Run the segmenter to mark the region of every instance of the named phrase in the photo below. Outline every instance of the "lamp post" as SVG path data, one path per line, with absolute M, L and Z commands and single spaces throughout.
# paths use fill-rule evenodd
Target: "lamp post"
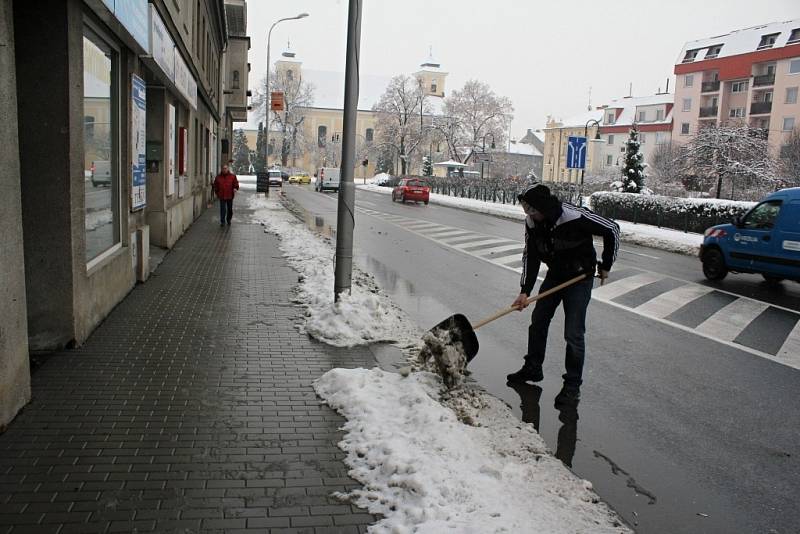
M 270 28 L 268 34 L 266 68 L 266 81 L 265 104 L 265 122 L 266 126 L 264 147 L 265 149 L 265 170 L 269 169 L 268 159 L 269 151 L 270 110 L 270 68 L 270 56 L 271 34 L 276 25 L 284 21 L 301 19 L 309 16 L 309 13 L 302 13 L 296 16 L 284 18 L 277 20 Z
M 482 144 L 482 152 L 485 156 L 486 144 L 486 138 L 491 135 L 492 141 L 490 147 L 491 149 L 495 149 L 495 137 L 491 132 L 487 132 L 483 137 Z M 481 181 L 484 177 L 484 162 L 482 159 L 481 164 Z
M 598 141 L 602 140 L 599 130 L 600 124 L 599 120 L 593 119 L 589 119 L 585 125 L 584 136 L 587 140 L 587 157 L 588 155 L 588 129 L 591 123 L 598 128 L 597 129 L 593 141 Z M 585 162 L 584 166 L 581 170 L 581 175 L 579 193 L 580 197 L 578 202 L 579 206 L 582 206 L 583 200 L 583 191 L 585 172 Z

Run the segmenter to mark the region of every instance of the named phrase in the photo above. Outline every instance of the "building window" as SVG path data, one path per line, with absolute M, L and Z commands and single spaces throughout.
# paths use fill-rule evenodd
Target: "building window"
M 790 87 L 786 89 L 786 95 L 785 104 L 796 104 L 798 95 L 798 87 Z
M 706 54 L 705 59 L 712 59 L 718 57 L 721 51 L 721 49 L 723 45 L 718 45 L 710 47 L 709 48 Z
M 607 124 L 614 124 L 615 122 L 615 117 L 616 119 L 615 113 L 612 112 L 607 114 Z
M 740 81 L 736 82 L 733 82 L 731 86 L 731 92 L 733 93 L 737 93 L 746 92 L 748 87 L 748 82 L 746 81 Z
M 608 137 L 608 145 L 613 145 L 614 143 L 615 137 L 613 134 L 609 134 Z
M 647 118 L 647 114 L 646 111 L 640 111 L 639 114 L 639 122 L 646 122 Z
M 795 118 L 793 117 L 787 117 L 783 119 L 783 131 L 791 131 L 794 129 L 795 123 Z
M 369 143 L 373 142 L 374 138 L 374 130 L 371 128 L 367 128 L 365 134 L 366 143 L 367 142 Z
M 686 53 L 682 62 L 685 63 L 693 62 L 697 55 L 699 51 L 699 49 L 695 49 L 693 50 L 688 50 Z
M 606 166 L 612 166 L 613 164 L 613 155 L 607 155 L 606 158 Z
M 326 146 L 327 142 L 327 126 L 322 125 L 318 127 L 318 147 L 322 148 Z
M 86 25 L 83 30 L 84 130 L 84 160 L 91 186 L 86 188 L 85 215 L 86 261 L 90 263 L 120 242 L 119 176 L 118 137 L 119 121 L 118 116 L 119 102 L 118 53 L 107 41 Z
M 682 111 L 687 112 L 691 110 L 692 101 L 691 98 L 686 98 L 684 99 L 683 100 Z
M 689 74 L 684 76 L 684 87 L 692 87 L 693 85 L 693 75 Z
M 645 144 L 646 142 L 646 135 L 643 133 L 639 133 L 638 139 L 639 139 L 640 144 Z
M 436 94 L 438 89 L 436 81 L 432 81 L 430 88 L 431 93 Z
M 792 30 L 789 38 L 787 44 L 796 42 L 800 42 L 800 28 L 797 28 Z
M 763 49 L 772 48 L 777 38 L 781 34 L 777 33 L 771 34 L 763 35 L 758 46 L 758 50 Z
M 789 70 L 789 74 L 796 74 L 800 73 L 800 59 L 794 59 L 790 61 Z
M 656 110 L 656 120 L 658 121 L 662 121 L 664 118 L 664 110 L 658 109 L 660 110 Z
M 732 118 L 743 118 L 745 113 L 745 109 L 740 107 L 738 108 L 731 108 L 729 111 L 729 117 Z
M 233 73 L 233 77 L 232 88 L 235 89 L 239 89 L 240 87 L 240 74 L 238 70 L 234 70 Z
M 290 81 L 293 81 L 293 71 L 292 69 L 288 69 L 286 72 L 287 79 Z
M 690 128 L 690 124 L 688 123 L 682 123 L 681 126 L 681 135 L 689 135 Z

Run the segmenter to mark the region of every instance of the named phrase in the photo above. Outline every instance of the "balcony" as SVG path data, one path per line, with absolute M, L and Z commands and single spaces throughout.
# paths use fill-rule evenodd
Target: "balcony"
M 775 74 L 766 74 L 764 75 L 757 75 L 753 77 L 753 87 L 771 86 L 774 85 L 775 79 Z
M 720 81 L 710 81 L 708 82 L 702 82 L 701 87 L 701 92 L 705 93 L 710 92 L 718 92 L 720 87 Z
M 716 118 L 718 114 L 718 107 L 701 107 L 699 110 L 699 118 Z
M 752 115 L 767 114 L 771 113 L 772 106 L 772 102 L 754 102 L 751 104 L 750 113 Z

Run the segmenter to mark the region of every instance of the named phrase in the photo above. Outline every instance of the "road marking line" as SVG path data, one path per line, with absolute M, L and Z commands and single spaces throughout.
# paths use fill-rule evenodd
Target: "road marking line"
M 432 232 L 426 231 L 422 233 L 434 239 L 438 239 L 451 237 L 455 237 L 457 234 L 467 236 L 473 232 L 460 229 L 455 229 L 451 228 L 446 230 L 437 230 Z
M 662 318 L 666 317 L 683 306 L 696 299 L 712 291 L 714 288 L 692 284 L 687 284 L 661 294 L 635 308 L 637 312 L 656 317 Z
M 476 240 L 484 239 L 487 237 L 479 234 L 473 233 L 463 236 L 453 237 L 449 237 L 445 239 L 436 240 L 448 246 L 454 246 L 462 241 L 470 242 L 474 242 Z
M 455 248 L 463 249 L 472 247 L 476 246 L 493 244 L 498 243 L 506 243 L 507 240 L 499 238 L 485 238 L 481 240 L 451 245 Z
M 702 323 L 696 327 L 697 330 L 727 341 L 733 341 L 747 326 L 752 321 L 767 309 L 769 305 L 765 303 L 744 298 L 740 298 L 733 301 L 716 312 Z
M 666 276 L 650 272 L 643 272 L 639 274 L 606 284 L 593 290 L 593 297 L 607 300 L 611 300 L 623 295 L 640 287 L 666 278 Z
M 522 259 L 522 253 L 518 254 L 513 254 L 506 256 L 494 258 L 490 258 L 492 262 L 502 265 L 513 263 Z M 544 264 L 541 265 L 544 267 Z
M 491 259 L 495 259 L 492 255 L 502 252 L 506 252 L 512 250 L 518 250 L 525 246 L 521 243 L 515 243 L 513 244 L 505 245 L 488 249 L 481 250 L 479 255 L 485 258 Z M 521 253 L 517 254 L 511 255 L 517 258 L 515 259 L 519 259 Z M 495 257 L 499 259 L 506 256 L 501 255 Z
M 799 321 L 787 337 L 776 356 L 779 360 L 786 365 L 799 369 L 800 369 L 800 321 Z
M 420 231 L 424 229 L 432 229 L 436 228 L 439 229 L 443 229 L 447 227 L 435 223 L 425 222 L 412 222 L 410 223 L 402 223 L 401 225 L 405 227 Z

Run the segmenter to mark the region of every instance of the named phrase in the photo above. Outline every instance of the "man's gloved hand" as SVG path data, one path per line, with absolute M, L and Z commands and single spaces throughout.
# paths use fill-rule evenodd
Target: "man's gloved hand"
M 608 278 L 609 276 L 609 271 L 602 268 L 601 262 L 597 262 L 597 275 L 596 275 L 600 280 L 600 285 L 602 286 Z
M 527 301 L 529 297 L 527 293 L 520 293 L 510 307 L 515 308 L 521 311 L 527 307 L 528 305 Z

